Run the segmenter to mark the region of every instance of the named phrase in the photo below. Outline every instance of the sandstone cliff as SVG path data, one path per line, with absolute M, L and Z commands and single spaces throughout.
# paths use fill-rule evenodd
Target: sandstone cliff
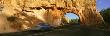
M 14 29 L 18 30 L 22 30 L 30 28 L 34 26 L 40 22 L 42 22 L 50 24 L 52 26 L 59 26 L 61 23 L 61 19 L 64 14 L 65 16 L 65 13 L 73 13 L 79 16 L 80 20 L 80 23 L 82 27 L 84 26 L 89 27 L 93 27 L 91 28 L 96 27 L 99 25 L 103 23 L 103 19 L 100 15 L 96 10 L 96 0 L 1 0 L 0 3 L 0 8 L 3 8 L 1 9 L 0 9 L 0 13 L 7 16 L 5 17 L 9 19 L 5 20 L 11 23 L 8 24 L 13 24 L 9 26 L 12 27 Z M 12 20 L 12 21 L 10 20 L 11 18 Z M 6 25 L 5 25 L 3 26 L 8 26 Z M 15 19 L 12 19 L 13 18 Z

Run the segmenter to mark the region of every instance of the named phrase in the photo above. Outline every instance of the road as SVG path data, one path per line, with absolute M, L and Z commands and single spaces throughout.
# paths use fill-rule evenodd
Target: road
M 10 33 L 0 34 L 0 36 L 71 36 L 75 35 L 76 36 L 76 35 L 77 32 L 75 31 L 70 30 L 72 31 L 69 30 L 56 30 L 54 31 L 42 32 L 41 33 L 33 31 L 28 31 L 22 32 Z
M 4 33 L 0 34 L 0 36 L 110 36 L 110 32 L 101 30 L 97 30 L 87 29 L 77 29 L 79 30 L 71 29 L 71 28 L 67 26 L 69 29 L 64 29 L 66 28 L 62 29 L 56 29 L 49 31 L 42 32 L 38 31 L 31 31 L 33 30 L 29 31 L 18 32 L 12 33 L 8 33 L 2 34 Z
M 91 30 L 83 30 L 79 31 L 71 30 L 56 30 L 54 31 L 42 32 L 29 31 L 22 32 L 10 33 L 5 34 L 7 33 L 4 34 L 0 34 L 0 36 L 110 36 L 110 32 L 106 31 L 96 30 L 89 31 Z

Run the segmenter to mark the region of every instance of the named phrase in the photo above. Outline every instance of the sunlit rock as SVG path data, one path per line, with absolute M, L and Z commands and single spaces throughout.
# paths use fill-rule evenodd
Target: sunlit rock
M 80 25 L 83 27 L 93 28 L 94 27 L 99 27 L 97 26 L 103 23 L 103 19 L 100 15 L 99 12 L 96 11 L 96 0 L 1 0 L 0 3 L 1 4 L 2 4 L 3 8 L 1 9 L 0 10 L 3 10 L 1 11 L 0 12 L 0 13 L 6 16 L 6 17 L 1 18 L 0 21 L 0 29 L 4 29 L 5 26 L 7 26 L 10 28 L 5 28 L 4 32 L 5 30 L 9 30 L 5 32 L 9 32 L 10 30 L 8 29 L 14 29 L 15 31 L 17 30 L 21 31 L 26 30 L 29 28 L 33 27 L 38 24 L 40 23 L 38 22 L 43 22 L 48 24 L 54 27 L 59 26 L 60 26 L 61 22 L 62 22 L 61 19 L 65 13 L 73 13 L 79 16 L 80 21 Z M 3 31 L 1 30 L 0 30 L 1 33 Z M 6 20 L 4 21 L 1 20 Z M 2 16 L 1 14 L 0 16 Z M 15 19 L 12 19 L 13 18 Z M 10 19 L 12 20 L 9 20 Z M 7 23 L 8 22 L 10 23 Z M 1 6 L 0 7 L 1 8 Z

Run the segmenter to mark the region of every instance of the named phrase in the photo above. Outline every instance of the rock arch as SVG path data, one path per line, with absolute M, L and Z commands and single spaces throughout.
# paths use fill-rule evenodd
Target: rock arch
M 8 17 L 13 16 L 19 18 L 16 20 L 19 20 L 19 22 L 19 23 L 16 24 L 21 24 L 21 25 L 25 23 L 26 26 L 30 27 L 35 26 L 33 25 L 37 22 L 45 22 L 39 19 L 36 19 L 35 14 L 38 12 L 43 12 L 39 14 L 41 15 L 43 13 L 47 13 L 45 15 L 40 18 L 42 18 L 46 20 L 47 22 L 47 19 L 52 18 L 50 19 L 54 19 L 55 18 L 51 16 L 52 17 L 46 17 L 49 16 L 48 13 L 48 12 L 50 12 L 52 13 L 49 13 L 50 15 L 53 14 L 51 15 L 56 15 L 56 18 L 58 18 L 54 21 L 54 20 L 50 20 L 48 21 L 53 21 L 52 23 L 55 23 L 53 22 L 58 21 L 60 22 L 61 17 L 66 13 L 73 13 L 79 16 L 80 22 L 81 27 L 86 27 L 91 28 L 96 27 L 104 23 L 102 16 L 100 14 L 96 9 L 96 0 L 1 0 L 0 3 L 1 4 L 2 4 L 4 8 L 2 9 L 4 10 L 0 11 L 1 13 L 2 11 L 2 14 L 6 15 Z M 31 24 L 33 26 L 28 26 Z M 23 29 L 26 29 L 24 28 L 20 27 Z M 22 22 L 20 22 L 20 21 L 24 21 Z M 39 10 L 42 9 L 41 11 Z M 58 22 L 57 24 L 59 24 Z M 53 25 L 55 25 L 53 24 L 51 24 Z M 55 13 L 57 14 L 54 14 Z M 32 16 L 29 16 L 30 15 Z M 56 22 L 55 24 L 56 25 Z

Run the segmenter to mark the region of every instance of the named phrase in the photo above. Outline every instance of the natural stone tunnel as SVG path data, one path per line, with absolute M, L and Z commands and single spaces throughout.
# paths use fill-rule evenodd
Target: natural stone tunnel
M 80 23 L 81 27 L 85 27 L 92 28 L 96 27 L 104 23 L 102 16 L 100 14 L 96 9 L 96 0 L 1 0 L 0 2 L 0 6 L 3 6 L 2 12 L 1 10 L 0 13 L 1 13 L 7 17 L 3 17 L 5 18 L 9 18 L 11 17 L 16 18 L 13 22 L 7 19 L 8 20 L 4 20 L 9 22 L 7 23 L 12 25 L 9 25 L 8 26 L 10 26 L 10 28 L 17 30 L 20 30 L 27 29 L 34 26 L 40 22 L 44 22 L 49 24 L 53 26 L 59 26 L 61 23 L 61 19 L 64 15 L 66 13 L 73 13 L 77 15 L 78 17 L 79 15 Z M 4 28 L 6 27 L 7 25 L 5 25 L 4 24 Z M 5 29 L 6 30 L 7 30 L 9 29 Z

